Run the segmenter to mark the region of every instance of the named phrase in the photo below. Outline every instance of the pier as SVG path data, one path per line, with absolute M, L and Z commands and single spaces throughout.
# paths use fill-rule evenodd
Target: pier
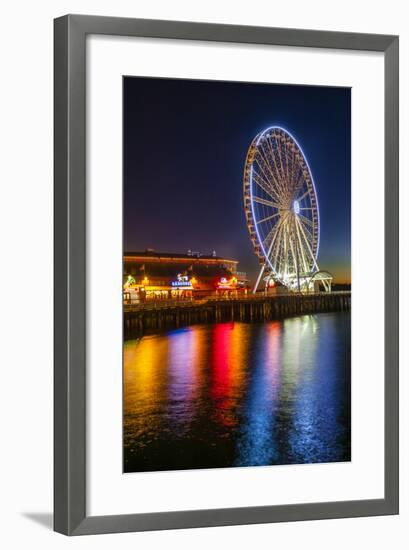
M 250 296 L 238 299 L 210 299 L 206 300 L 181 302 L 173 301 L 145 303 L 129 306 L 124 306 L 124 339 L 140 338 L 144 335 L 159 333 L 164 331 L 196 324 L 230 322 L 228 321 L 247 322 L 264 322 L 299 315 L 319 313 L 323 312 L 350 311 L 351 303 L 351 292 L 325 292 L 312 294 L 291 294 L 272 296 Z

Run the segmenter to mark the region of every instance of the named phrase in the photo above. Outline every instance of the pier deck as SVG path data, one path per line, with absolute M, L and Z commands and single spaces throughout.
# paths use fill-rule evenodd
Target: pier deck
M 138 338 L 146 334 L 152 334 L 195 324 L 226 322 L 230 321 L 251 322 L 260 322 L 284 318 L 296 315 L 310 314 L 324 312 L 349 311 L 351 306 L 351 292 L 332 292 L 334 293 L 292 294 L 259 297 L 251 296 L 235 299 L 210 299 L 198 301 L 177 302 L 173 301 L 156 302 L 124 306 L 124 339 Z

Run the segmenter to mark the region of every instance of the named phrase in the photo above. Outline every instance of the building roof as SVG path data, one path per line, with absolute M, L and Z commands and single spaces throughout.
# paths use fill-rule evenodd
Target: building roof
M 139 251 L 134 252 L 132 251 L 128 251 L 124 252 L 124 258 L 129 258 L 134 257 L 146 259 L 146 261 L 153 260 L 153 261 L 162 259 L 175 260 L 180 260 L 188 262 L 196 261 L 200 260 L 205 261 L 221 262 L 238 263 L 238 261 L 233 259 L 229 259 L 218 256 L 208 255 L 203 255 L 193 252 L 190 254 L 187 253 L 183 254 L 178 253 L 160 252 L 152 251 L 148 250 L 143 252 Z

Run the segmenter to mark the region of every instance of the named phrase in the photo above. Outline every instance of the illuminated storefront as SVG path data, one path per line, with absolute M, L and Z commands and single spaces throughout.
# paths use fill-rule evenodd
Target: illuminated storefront
M 151 300 L 191 300 L 212 297 L 220 297 L 237 296 L 241 293 L 247 293 L 247 283 L 244 273 L 237 273 L 237 261 L 219 257 L 214 254 L 207 256 L 189 253 L 185 254 L 158 253 L 150 250 L 144 252 L 124 253 L 124 283 L 123 287 L 125 304 L 136 304 Z
M 219 297 L 237 297 L 240 290 L 240 286 L 239 286 L 237 277 L 233 276 L 229 278 L 223 276 L 217 281 L 216 286 L 216 295 Z

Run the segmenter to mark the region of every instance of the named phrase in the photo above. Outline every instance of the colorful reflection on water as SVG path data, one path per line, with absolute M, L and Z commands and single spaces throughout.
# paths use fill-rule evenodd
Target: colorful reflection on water
M 350 313 L 325 313 L 303 316 L 262 324 L 228 323 L 194 326 L 136 340 L 126 341 L 124 345 L 124 472 L 345 461 L 350 460 Z

